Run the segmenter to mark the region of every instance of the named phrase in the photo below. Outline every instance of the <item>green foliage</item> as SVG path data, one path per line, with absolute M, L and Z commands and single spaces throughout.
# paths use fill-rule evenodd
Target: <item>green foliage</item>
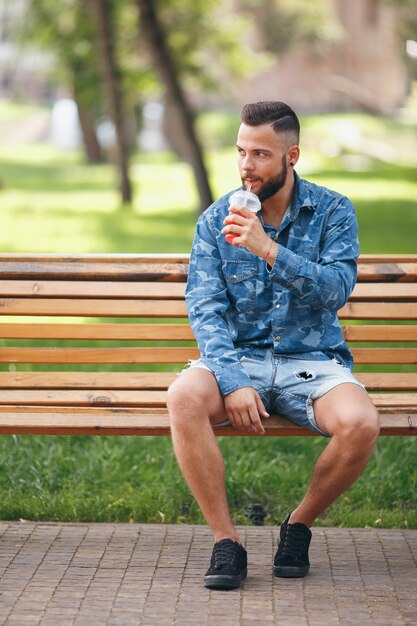
M 213 91 L 218 88 L 220 78 L 224 84 L 255 68 L 254 60 L 242 44 L 250 28 L 249 21 L 239 14 L 231 14 L 220 0 L 160 0 L 156 5 L 157 14 L 166 35 L 166 43 L 180 80 L 187 89 L 193 91 Z M 163 89 L 156 79 L 155 84 L 155 91 Z M 258 56 L 256 68 L 262 63 L 262 55 Z M 146 56 L 146 48 L 142 45 L 140 49 Z
M 95 35 L 89 0 L 75 0 L 68 2 L 57 2 L 53 0 L 38 0 L 29 2 L 27 19 L 22 34 L 23 41 L 33 42 L 48 50 L 53 52 L 58 63 L 55 69 L 55 79 L 60 85 L 65 85 L 76 92 L 79 99 L 85 106 L 96 110 L 96 115 L 102 112 L 100 107 L 101 95 L 97 53 L 94 43 Z

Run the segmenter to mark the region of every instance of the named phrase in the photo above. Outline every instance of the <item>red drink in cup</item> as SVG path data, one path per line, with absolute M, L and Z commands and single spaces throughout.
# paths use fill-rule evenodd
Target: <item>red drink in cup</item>
M 248 189 L 242 189 L 235 192 L 229 199 L 229 207 L 244 207 L 250 210 L 251 212 L 256 213 L 261 209 L 261 203 L 259 199 L 255 194 L 250 191 L 250 184 Z M 232 243 L 234 239 L 238 236 L 236 233 L 229 233 L 224 237 L 228 243 Z

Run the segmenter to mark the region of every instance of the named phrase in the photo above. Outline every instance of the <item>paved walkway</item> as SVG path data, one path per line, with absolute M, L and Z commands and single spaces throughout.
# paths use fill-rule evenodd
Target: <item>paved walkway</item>
M 315 528 L 310 552 L 312 564 L 309 576 L 304 579 L 273 579 L 270 568 L 278 529 L 269 527 L 245 527 L 240 531 L 249 553 L 249 577 L 240 591 L 209 591 L 202 586 L 202 577 L 210 558 L 212 542 L 208 528 L 201 526 L 36 523 L 0 522 L 0 623 L 10 626 L 38 624 L 56 626 L 66 625 L 219 626 L 392 626 L 417 625 L 417 530 L 395 530 Z

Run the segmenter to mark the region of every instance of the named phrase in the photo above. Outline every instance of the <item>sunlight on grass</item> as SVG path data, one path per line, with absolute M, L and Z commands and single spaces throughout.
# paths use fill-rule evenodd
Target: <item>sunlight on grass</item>
M 137 252 L 188 251 L 192 240 L 198 200 L 191 167 L 168 152 L 157 154 L 136 154 L 132 156 L 131 175 L 135 192 L 133 207 L 120 210 L 116 174 L 112 165 L 86 165 L 80 151 L 59 151 L 45 144 L 0 147 L 0 190 L 2 202 L 2 226 L 0 244 L 4 251 L 97 252 Z M 357 206 L 362 251 L 413 251 L 415 244 L 417 182 L 413 169 L 369 161 L 367 169 L 352 170 L 352 161 L 345 168 L 345 153 L 332 158 L 321 151 L 322 141 L 340 136 L 340 127 L 356 128 L 356 134 L 383 137 L 384 141 L 404 135 L 402 126 L 386 120 L 365 115 L 332 115 L 303 117 L 302 153 L 297 169 L 300 174 L 319 184 L 327 186 L 349 196 Z M 228 146 L 211 149 L 206 158 L 215 198 L 240 185 L 234 140 Z M 227 135 L 231 137 L 234 115 L 223 124 L 218 122 L 217 129 L 228 128 Z M 212 131 L 212 143 L 224 141 Z M 210 128 L 217 128 L 212 119 Z M 378 234 L 374 227 L 378 220 Z
M 191 168 L 187 164 L 180 162 L 175 163 L 154 165 L 150 163 L 137 163 L 131 169 L 132 180 L 136 183 L 137 191 L 135 202 L 135 208 L 142 213 L 147 213 L 168 211 L 174 207 L 180 207 L 185 211 L 193 211 L 197 205 L 198 199 L 193 180 Z
M 41 112 L 45 112 L 45 108 L 41 106 L 25 104 L 22 103 L 18 104 L 4 100 L 0 100 L 0 119 L 3 122 L 13 122 L 27 119 L 31 115 Z

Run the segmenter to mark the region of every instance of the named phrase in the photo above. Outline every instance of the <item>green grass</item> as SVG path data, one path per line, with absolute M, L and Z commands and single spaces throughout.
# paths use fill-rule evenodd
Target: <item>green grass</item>
M 190 168 L 169 154 L 135 155 L 131 165 L 136 197 L 132 209 L 119 208 L 113 169 L 106 165 L 86 166 L 78 152 L 60 153 L 45 145 L 9 146 L 0 147 L 0 193 L 2 208 L 1 249 L 6 252 L 189 252 L 195 224 L 197 200 Z M 0 519 L 80 520 L 200 523 L 204 521 L 177 468 L 169 438 L 4 436 L 0 438 Z M 402 153 L 392 164 L 366 156 L 357 159 L 358 148 L 345 140 L 350 135 L 382 141 L 394 151 L 400 146 L 415 146 L 417 131 L 388 119 L 354 116 L 315 116 L 303 120 L 303 154 L 298 171 L 310 179 L 349 195 L 357 207 L 362 252 L 416 253 L 417 197 L 416 163 L 407 162 Z M 245 508 L 260 500 L 267 510 L 266 523 L 279 523 L 304 495 L 315 460 L 327 442 L 319 438 L 230 438 L 219 439 L 226 459 L 229 498 L 236 523 L 247 523 Z M 417 527 L 416 438 L 381 438 L 364 475 L 319 519 L 321 524 L 345 526 Z M 201 130 L 210 149 L 207 160 L 216 196 L 239 184 L 232 146 L 236 115 L 221 120 L 212 115 L 199 121 Z M 8 110 L 9 119 L 22 119 L 28 112 Z M 338 156 L 329 158 L 330 147 Z
M 203 523 L 203 519 L 178 470 L 169 437 L 101 437 L 3 436 L 0 440 L 0 467 L 1 519 L 38 519 L 42 520 L 191 523 Z M 315 459 L 326 444 L 321 438 L 223 438 L 219 440 L 227 463 L 227 484 L 230 503 L 236 523 L 248 523 L 245 511 L 253 502 L 262 502 L 267 512 L 266 523 L 278 524 L 302 497 L 309 480 Z M 417 528 L 415 439 L 381 438 L 370 463 L 362 476 L 319 520 L 319 524 L 337 526 L 373 526 Z

